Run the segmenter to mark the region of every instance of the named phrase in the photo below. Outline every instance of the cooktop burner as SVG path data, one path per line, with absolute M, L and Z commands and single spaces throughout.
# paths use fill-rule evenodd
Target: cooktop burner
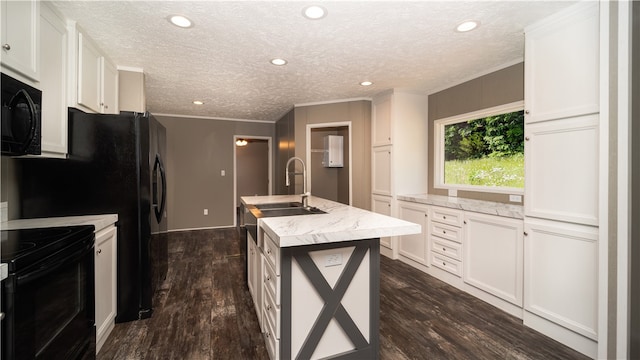
M 0 238 L 1 254 L 1 261 L 9 263 L 9 272 L 16 272 L 23 268 L 31 266 L 39 261 L 56 252 L 76 242 L 84 240 L 88 236 L 93 236 L 94 226 L 90 225 L 76 226 L 45 228 L 6 230 L 2 230 Z

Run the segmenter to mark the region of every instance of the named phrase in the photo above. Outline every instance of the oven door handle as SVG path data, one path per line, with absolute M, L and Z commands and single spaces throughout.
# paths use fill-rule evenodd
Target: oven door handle
M 67 256 L 61 259 L 60 258 L 57 253 L 52 256 L 54 258 L 40 265 L 38 269 L 17 276 L 16 278 L 17 284 L 22 285 L 34 281 L 55 271 L 64 266 L 77 261 L 85 256 L 89 253 L 93 254 L 94 242 L 85 240 L 78 245 L 73 246 L 75 249 Z M 67 251 L 68 249 L 62 250 Z

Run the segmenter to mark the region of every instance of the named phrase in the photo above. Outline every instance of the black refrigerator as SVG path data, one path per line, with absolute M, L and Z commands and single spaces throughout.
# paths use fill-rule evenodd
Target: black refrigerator
M 153 309 L 153 296 L 166 277 L 167 271 L 167 222 L 166 209 L 167 187 L 165 171 L 166 147 L 166 130 L 150 113 L 90 114 L 70 107 L 68 121 L 69 154 L 67 159 L 18 159 L 16 168 L 19 192 L 21 218 L 27 218 L 118 213 L 117 264 L 117 310 L 116 323 L 151 317 Z

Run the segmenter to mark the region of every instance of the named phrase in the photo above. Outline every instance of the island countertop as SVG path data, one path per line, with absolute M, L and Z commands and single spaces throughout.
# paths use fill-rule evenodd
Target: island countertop
M 323 210 L 327 214 L 319 214 L 260 218 L 258 225 L 281 247 L 287 247 L 365 239 L 414 234 L 421 232 L 421 226 L 417 224 L 317 197 L 309 196 L 309 205 Z M 245 205 L 258 205 L 263 204 L 301 201 L 300 195 L 273 195 L 271 196 L 250 196 L 240 198 Z

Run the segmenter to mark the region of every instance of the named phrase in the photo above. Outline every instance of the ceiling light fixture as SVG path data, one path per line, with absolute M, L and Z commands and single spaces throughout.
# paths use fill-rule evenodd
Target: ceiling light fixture
M 468 20 L 461 23 L 456 27 L 456 31 L 459 32 L 467 32 L 475 29 L 479 26 L 480 22 L 473 20 Z
M 235 143 L 236 143 L 237 146 L 246 146 L 248 143 L 248 141 L 244 139 L 237 139 Z
M 172 15 L 168 17 L 168 20 L 174 25 L 183 28 L 189 28 L 193 26 L 193 25 L 192 21 L 185 17 L 181 15 Z
M 279 58 L 275 58 L 270 61 L 271 63 L 272 64 L 278 66 L 282 66 L 287 64 L 287 61 L 284 59 Z
M 199 100 L 195 100 L 194 99 L 193 104 L 198 105 L 203 105 L 204 103 L 204 102 Z
M 373 85 L 373 82 L 369 81 L 364 81 L 359 84 L 362 86 L 369 86 Z
M 305 7 L 302 12 L 305 17 L 311 20 L 316 20 L 324 18 L 327 14 L 327 10 L 323 7 L 316 5 L 310 5 L 312 6 Z

